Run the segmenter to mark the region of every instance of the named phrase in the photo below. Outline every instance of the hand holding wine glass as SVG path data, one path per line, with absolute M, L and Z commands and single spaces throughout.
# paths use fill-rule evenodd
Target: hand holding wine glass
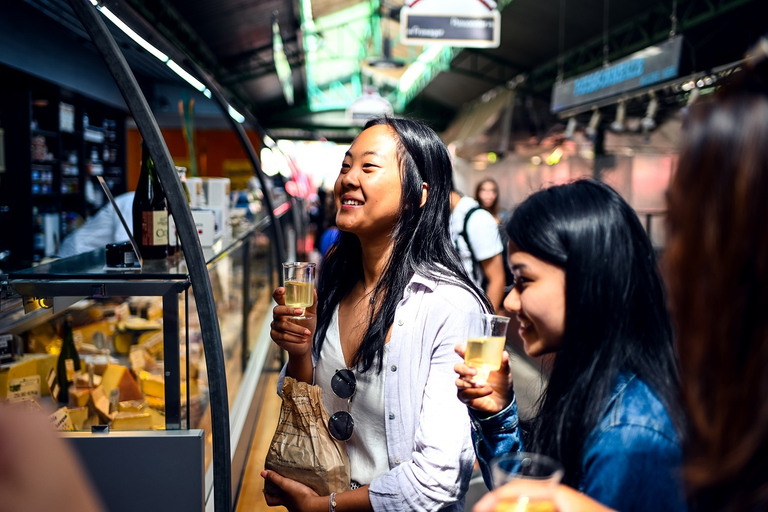
M 273 321 L 271 325 L 271 338 L 291 356 L 302 358 L 306 357 L 310 354 L 316 323 L 316 303 L 317 295 L 314 288 L 315 264 L 311 263 L 284 263 L 283 267 L 285 286 L 276 289 L 272 296 L 277 304 L 273 311 Z

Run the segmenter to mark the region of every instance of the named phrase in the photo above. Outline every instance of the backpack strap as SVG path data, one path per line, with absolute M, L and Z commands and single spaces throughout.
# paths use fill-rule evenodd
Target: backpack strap
M 472 259 L 473 271 L 473 279 L 475 279 L 478 274 L 478 268 L 479 262 L 476 257 L 468 236 L 468 223 L 470 218 L 473 213 L 483 208 L 479 206 L 475 206 L 468 210 L 464 217 L 463 224 L 463 228 L 460 235 L 464 240 L 467 246 L 470 253 Z

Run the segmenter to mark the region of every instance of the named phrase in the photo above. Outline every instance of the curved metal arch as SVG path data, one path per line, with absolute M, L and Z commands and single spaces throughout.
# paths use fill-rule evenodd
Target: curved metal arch
M 191 280 L 200 322 L 209 381 L 213 444 L 214 505 L 217 512 L 231 511 L 231 460 L 229 414 L 224 357 L 216 307 L 204 257 L 191 212 L 189 208 L 171 157 L 156 121 L 142 92 L 124 57 L 101 18 L 88 0 L 68 0 L 101 55 L 121 92 L 153 159 L 170 208 L 174 213 L 175 221 Z

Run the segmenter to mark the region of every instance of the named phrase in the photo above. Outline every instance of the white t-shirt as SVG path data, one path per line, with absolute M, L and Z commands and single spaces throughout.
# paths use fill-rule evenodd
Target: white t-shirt
M 61 257 L 67 257 L 100 248 L 104 248 L 107 244 L 128 241 L 129 237 L 112 205 L 108 202 L 105 206 L 100 209 L 95 215 L 91 217 L 79 228 L 67 236 L 63 241 L 57 255 Z M 127 192 L 116 197 L 115 201 L 128 227 L 132 231 L 132 208 L 135 192 Z
M 481 209 L 472 213 L 467 226 L 467 234 L 476 258 L 478 262 L 491 258 L 503 252 L 503 248 L 498 224 L 488 211 Z M 465 196 L 460 199 L 451 213 L 450 222 L 450 231 L 453 242 L 459 253 L 463 265 L 468 274 L 473 278 L 476 284 L 480 285 L 483 279 L 482 268 L 478 265 L 477 272 L 473 272 L 472 256 L 462 234 L 465 216 L 469 210 L 480 205 L 470 196 Z
M 351 479 L 362 485 L 366 485 L 390 470 L 386 440 L 384 391 L 386 370 L 377 373 L 375 365 L 364 374 L 353 368 L 356 380 L 356 389 L 349 410 L 354 422 L 352 437 L 345 443 L 350 461 Z M 315 384 L 319 384 L 323 389 L 323 403 L 330 417 L 337 411 L 347 411 L 347 400 L 337 397 L 329 385 L 336 370 L 347 368 L 342 351 L 338 323 L 338 305 L 333 313 L 315 370 Z M 385 368 L 389 349 L 388 343 L 384 348 Z

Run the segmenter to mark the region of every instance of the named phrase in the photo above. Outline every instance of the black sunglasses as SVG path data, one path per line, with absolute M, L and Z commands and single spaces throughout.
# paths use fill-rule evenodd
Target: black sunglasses
M 330 435 L 335 439 L 341 441 L 346 441 L 351 438 L 354 428 L 354 422 L 349 411 L 352 398 L 356 390 L 356 379 L 354 373 L 348 369 L 342 369 L 336 371 L 331 380 L 331 389 L 337 397 L 348 400 L 347 405 L 347 411 L 339 411 L 333 414 L 330 418 L 328 424 Z

